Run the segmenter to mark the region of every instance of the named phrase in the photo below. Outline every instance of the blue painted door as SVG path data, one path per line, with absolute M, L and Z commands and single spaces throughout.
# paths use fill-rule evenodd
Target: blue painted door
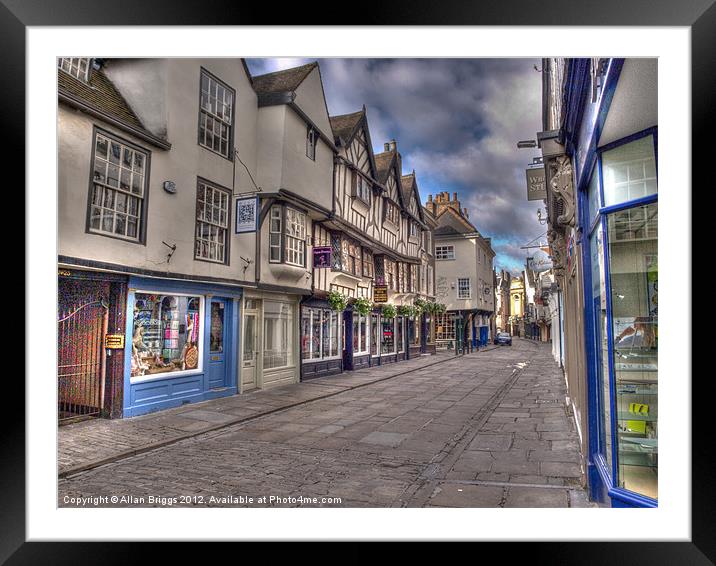
M 480 344 L 483 346 L 487 345 L 488 341 L 488 327 L 486 326 L 481 326 L 480 329 Z
M 210 389 L 223 387 L 227 385 L 227 365 L 226 352 L 228 345 L 226 328 L 229 323 L 226 300 L 222 299 L 212 298 L 210 304 L 210 337 L 208 373 L 208 388 Z

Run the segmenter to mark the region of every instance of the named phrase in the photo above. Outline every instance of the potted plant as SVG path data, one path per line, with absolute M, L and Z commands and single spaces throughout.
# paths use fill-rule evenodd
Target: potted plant
M 328 302 L 332 310 L 340 312 L 345 310 L 347 306 L 347 298 L 343 295 L 335 291 L 330 291 L 327 296 Z
M 371 309 L 371 304 L 370 300 L 364 297 L 356 298 L 353 304 L 353 310 L 357 313 L 362 316 L 366 316 L 370 313 Z
M 381 308 L 381 314 L 383 318 L 391 319 L 396 317 L 397 313 L 395 306 L 390 304 L 383 304 Z

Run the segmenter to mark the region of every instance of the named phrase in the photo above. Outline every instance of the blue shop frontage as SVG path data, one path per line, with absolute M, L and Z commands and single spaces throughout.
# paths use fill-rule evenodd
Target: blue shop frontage
M 239 315 L 242 293 L 242 288 L 199 282 L 133 276 L 129 278 L 126 311 L 123 417 L 130 417 L 200 401 L 237 394 L 239 327 Z
M 570 275 L 581 258 L 584 346 L 586 356 L 587 476 L 590 499 L 611 507 L 656 507 L 658 503 L 658 182 L 657 59 L 569 59 L 565 83 L 565 105 L 564 144 L 572 163 L 576 202 L 576 225 L 566 232 L 566 273 Z M 574 251 L 580 243 L 581 255 Z

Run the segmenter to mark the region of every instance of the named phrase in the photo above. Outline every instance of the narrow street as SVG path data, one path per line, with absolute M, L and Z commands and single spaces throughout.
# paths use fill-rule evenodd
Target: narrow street
M 582 474 L 575 422 L 565 407 L 565 379 L 550 354 L 550 345 L 515 338 L 513 347 L 497 347 L 458 358 L 445 357 L 445 361 L 248 420 L 74 474 L 58 481 L 60 507 L 190 506 L 377 507 L 591 507 L 580 485 Z M 303 391 L 330 390 L 345 377 L 337 376 L 299 384 Z M 280 390 L 256 394 L 257 403 L 262 395 L 280 395 Z M 99 498 L 94 502 L 77 503 L 75 498 Z

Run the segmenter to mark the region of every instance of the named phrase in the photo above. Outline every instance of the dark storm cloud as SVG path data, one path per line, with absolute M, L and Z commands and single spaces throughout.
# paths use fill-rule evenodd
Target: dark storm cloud
M 495 265 L 514 271 L 524 264 L 526 252 L 519 247 L 545 231 L 536 220 L 537 203 L 526 201 L 525 169 L 536 151 L 516 149 L 517 140 L 532 139 L 541 128 L 541 75 L 532 67 L 541 65 L 539 59 L 321 59 L 320 64 L 329 111 L 333 114 L 354 112 L 366 104 L 375 151 L 382 151 L 383 143 L 395 137 L 403 159 L 404 171 L 416 170 L 422 198 L 443 191 L 458 192 L 463 207 L 469 208 L 470 218 L 484 236 L 491 237 L 497 254 Z M 307 63 L 310 59 L 252 59 L 247 62 L 254 75 Z

